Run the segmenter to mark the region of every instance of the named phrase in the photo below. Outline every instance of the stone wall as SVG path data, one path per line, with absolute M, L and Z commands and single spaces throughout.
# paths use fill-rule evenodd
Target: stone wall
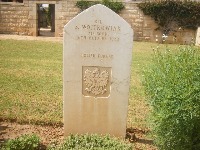
M 63 29 L 64 25 L 65 25 L 74 17 L 79 13 L 79 10 L 76 6 L 75 8 L 76 1 L 67 0 L 66 2 L 66 0 L 62 0 L 57 4 L 55 5 L 56 15 L 55 14 L 56 18 L 56 23 L 57 31 L 55 35 L 56 36 L 63 36 Z
M 0 33 L 9 34 L 15 34 L 24 35 L 28 35 L 29 27 L 28 20 L 28 16 L 30 9 L 30 8 L 28 5 L 27 1 L 23 1 L 25 2 L 23 4 L 19 3 L 6 3 L 0 4 Z
M 137 7 L 137 3 L 129 2 L 128 3 L 124 3 L 126 9 L 121 12 L 120 15 L 121 16 L 131 25 L 134 31 L 134 40 L 141 41 L 151 41 L 154 37 L 155 34 L 162 34 L 159 32 L 157 33 L 153 30 L 158 27 L 156 23 L 149 17 L 148 16 L 144 16 L 143 12 Z
M 161 34 L 161 33 L 157 31 L 156 33 L 153 29 L 157 28 L 157 24 L 149 17 L 148 16 L 144 16 L 141 10 L 137 7 L 137 3 L 130 2 L 128 3 L 124 3 L 125 7 L 125 11 L 124 9 L 119 15 L 125 19 L 132 27 L 134 31 L 134 40 L 141 41 L 149 41 L 153 38 L 155 33 L 162 35 Z M 59 32 L 58 30 L 57 36 L 62 36 L 62 30 L 64 25 L 75 16 L 80 12 L 79 8 L 75 7 L 76 1 L 77 0 L 65 1 L 65 0 L 60 3 L 56 5 L 56 10 L 57 22 L 56 27 L 57 25 Z
M 66 23 L 80 12 L 79 8 L 75 6 L 77 0 L 24 0 L 24 3 L 10 3 L 0 2 L 0 33 L 13 34 L 25 35 L 36 36 L 38 35 L 37 12 L 37 4 L 55 4 L 55 36 L 63 36 L 63 28 Z M 139 41 L 149 41 L 156 42 L 156 40 L 161 43 L 162 41 L 162 31 L 156 30 L 158 26 L 150 16 L 145 16 L 141 10 L 137 6 L 137 2 L 124 2 L 125 8 L 119 15 L 125 19 L 132 27 L 134 31 L 134 40 Z M 177 32 L 171 33 L 167 39 L 167 43 L 182 43 L 180 44 L 189 43 L 195 39 L 196 31 L 190 30 L 177 30 Z
M 162 39 L 163 34 L 162 31 L 158 30 L 158 26 L 152 18 L 143 14 L 143 13 L 137 6 L 138 3 L 134 2 L 126 2 L 128 3 L 124 3 L 125 7 L 125 11 L 124 9 L 120 14 L 132 27 L 134 31 L 134 40 L 139 41 L 147 41 L 163 43 L 163 37 Z M 195 40 L 196 35 L 196 31 L 194 30 L 190 30 L 184 29 L 184 30 L 180 28 L 181 29 L 174 29 L 177 31 L 169 33 L 168 37 L 166 39 L 165 43 L 173 43 L 188 44 Z

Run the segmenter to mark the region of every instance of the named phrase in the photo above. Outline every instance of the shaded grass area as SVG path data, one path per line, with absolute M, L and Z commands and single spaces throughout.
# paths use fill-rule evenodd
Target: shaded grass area
M 13 120 L 21 123 L 44 124 L 62 124 L 62 114 L 63 112 L 62 103 L 62 43 L 32 41 L 2 40 L 0 40 L 0 111 L 0 119 Z M 127 124 L 128 128 L 134 127 L 132 128 L 147 129 L 145 116 L 148 114 L 149 108 L 145 102 L 144 90 L 141 84 L 142 69 L 150 63 L 152 51 L 158 44 L 139 42 L 134 42 L 132 66 L 131 71 L 131 79 L 130 94 L 128 115 Z M 176 47 L 176 45 L 171 45 L 172 47 Z M 159 46 L 164 47 L 164 44 Z

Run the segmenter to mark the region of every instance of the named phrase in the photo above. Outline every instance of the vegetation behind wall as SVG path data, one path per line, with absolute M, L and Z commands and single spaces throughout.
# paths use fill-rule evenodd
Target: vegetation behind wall
M 98 4 L 102 4 L 106 6 L 115 12 L 118 13 L 125 8 L 125 7 L 122 2 L 118 2 L 107 0 L 98 1 L 94 1 L 80 0 L 82 1 L 77 1 L 76 6 L 82 10 L 80 11 L 82 11 L 88 8 L 93 5 Z
M 180 28 L 193 29 L 197 29 L 198 26 L 200 26 L 200 4 L 199 2 L 191 1 L 177 1 L 171 0 L 165 1 L 167 0 L 160 0 L 162 1 L 158 1 L 141 3 L 138 4 L 139 8 L 143 11 L 145 15 L 148 15 L 152 17 L 159 26 L 158 30 L 159 29 L 162 30 L 164 34 L 167 34 L 172 31 L 175 31 Z

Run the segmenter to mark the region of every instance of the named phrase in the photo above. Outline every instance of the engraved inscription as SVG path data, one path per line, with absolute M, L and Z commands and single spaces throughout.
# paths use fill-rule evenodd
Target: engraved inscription
M 121 29 L 121 27 L 120 26 L 108 25 L 104 25 L 102 22 L 102 20 L 93 20 L 95 21 L 91 24 L 84 24 L 75 26 L 75 29 L 78 33 L 80 30 L 85 32 L 86 33 L 78 34 L 76 38 L 78 40 L 90 40 L 94 41 L 98 40 L 103 41 L 109 41 L 116 42 L 120 40 L 118 34 L 120 33 Z
M 113 55 L 109 54 L 108 55 L 106 54 L 96 54 L 90 53 L 87 53 L 80 55 L 84 58 L 92 58 L 105 59 L 113 59 Z
M 84 66 L 82 71 L 83 77 L 83 82 L 82 80 L 83 87 L 82 92 L 84 96 L 101 97 L 108 97 L 110 93 L 110 83 L 111 73 L 111 69 L 110 67 L 88 66 Z

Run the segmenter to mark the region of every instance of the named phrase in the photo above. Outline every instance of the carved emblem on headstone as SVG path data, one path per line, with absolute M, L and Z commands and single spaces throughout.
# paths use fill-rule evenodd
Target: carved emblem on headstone
M 108 67 L 83 67 L 83 95 L 85 96 L 102 97 L 107 97 L 109 95 L 110 91 L 110 68 Z

